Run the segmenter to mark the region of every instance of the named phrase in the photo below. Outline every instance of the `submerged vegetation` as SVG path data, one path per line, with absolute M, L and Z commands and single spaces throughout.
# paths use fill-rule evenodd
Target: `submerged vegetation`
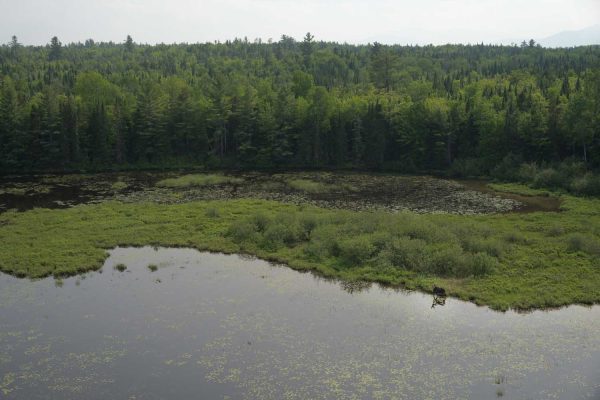
M 21 277 L 65 276 L 100 268 L 107 255 L 106 250 L 117 246 L 144 245 L 191 247 L 203 250 L 246 253 L 284 263 L 296 269 L 313 270 L 325 276 L 352 281 L 373 281 L 429 291 L 435 285 L 444 287 L 449 294 L 497 309 L 517 308 L 522 309 L 552 307 L 575 303 L 600 303 L 600 200 L 562 195 L 562 211 L 518 214 L 463 216 L 458 215 L 368 212 L 324 209 L 308 205 L 294 205 L 262 200 L 195 201 L 181 204 L 131 203 L 109 202 L 85 205 L 59 210 L 36 209 L 23 213 L 10 211 L 0 215 L 0 270 Z

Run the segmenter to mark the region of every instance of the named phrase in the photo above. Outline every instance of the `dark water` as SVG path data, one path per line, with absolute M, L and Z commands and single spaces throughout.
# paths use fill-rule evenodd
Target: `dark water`
M 158 180 L 162 178 L 163 174 L 141 173 L 135 173 L 119 174 L 113 173 L 86 175 L 57 175 L 10 177 L 0 177 L 0 212 L 12 209 L 20 211 L 26 211 L 35 208 L 47 208 L 51 209 L 64 208 L 79 204 L 92 203 L 114 198 L 118 194 L 126 194 L 141 191 L 145 188 L 153 185 Z M 126 188 L 117 191 L 112 185 L 116 182 L 122 182 L 126 184 Z
M 432 297 L 421 293 L 404 293 L 374 286 L 361 291 L 344 290 L 340 284 L 257 260 L 179 249 L 114 249 L 101 272 L 56 283 L 51 279 L 32 282 L 0 274 L 0 399 L 457 399 L 600 399 L 600 308 L 575 306 L 554 311 L 525 314 L 501 313 L 449 298 L 445 306 L 431 307 Z M 129 267 L 123 274 L 113 268 L 119 262 Z M 159 267 L 155 273 L 146 268 L 151 262 Z

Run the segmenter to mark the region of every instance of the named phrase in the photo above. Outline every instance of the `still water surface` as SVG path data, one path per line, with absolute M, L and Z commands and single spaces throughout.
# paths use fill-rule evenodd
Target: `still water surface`
M 432 309 L 432 296 L 374 287 L 358 290 L 265 262 L 233 255 L 209 254 L 187 249 L 119 248 L 113 250 L 102 271 L 57 282 L 51 279 L 30 282 L 0 274 L 0 399 L 402 399 L 600 399 L 600 307 L 574 306 L 554 311 L 519 314 L 513 312 L 501 313 L 453 299 Z M 113 269 L 119 262 L 128 265 L 124 273 Z M 146 268 L 149 263 L 159 267 L 155 273 Z

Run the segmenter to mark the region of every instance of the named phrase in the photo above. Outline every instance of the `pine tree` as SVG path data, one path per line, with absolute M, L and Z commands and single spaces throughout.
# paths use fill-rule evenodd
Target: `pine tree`
M 127 52 L 132 52 L 134 47 L 134 43 L 132 37 L 129 35 L 128 34 L 125 43 L 125 48 Z
M 54 36 L 51 40 L 50 46 L 49 59 L 51 61 L 55 61 L 60 59 L 62 54 L 62 44 L 56 36 Z
M 305 36 L 301 45 L 302 55 L 303 53 L 304 64 L 305 68 L 309 68 L 311 63 L 311 57 L 313 52 L 314 42 L 314 37 L 309 31 Z
M 11 52 L 11 56 L 15 58 L 17 57 L 21 44 L 19 43 L 16 35 L 13 35 L 9 44 L 9 45 Z

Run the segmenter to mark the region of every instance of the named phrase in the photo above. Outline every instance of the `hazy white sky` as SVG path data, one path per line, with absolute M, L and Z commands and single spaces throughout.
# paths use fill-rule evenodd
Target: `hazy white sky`
M 363 43 L 375 41 L 405 43 L 509 42 L 532 38 L 540 39 L 565 30 L 576 30 L 600 23 L 600 0 L 316 0 L 13 0 L 0 0 L 0 42 L 8 42 L 13 34 L 17 35 L 20 42 L 27 44 L 46 44 L 54 34 L 63 42 L 83 41 L 89 37 L 97 41 L 123 41 L 127 34 L 131 34 L 136 42 L 201 42 L 242 37 L 278 40 L 283 33 L 299 39 L 309 30 L 320 40 L 333 40 L 342 42 Z

